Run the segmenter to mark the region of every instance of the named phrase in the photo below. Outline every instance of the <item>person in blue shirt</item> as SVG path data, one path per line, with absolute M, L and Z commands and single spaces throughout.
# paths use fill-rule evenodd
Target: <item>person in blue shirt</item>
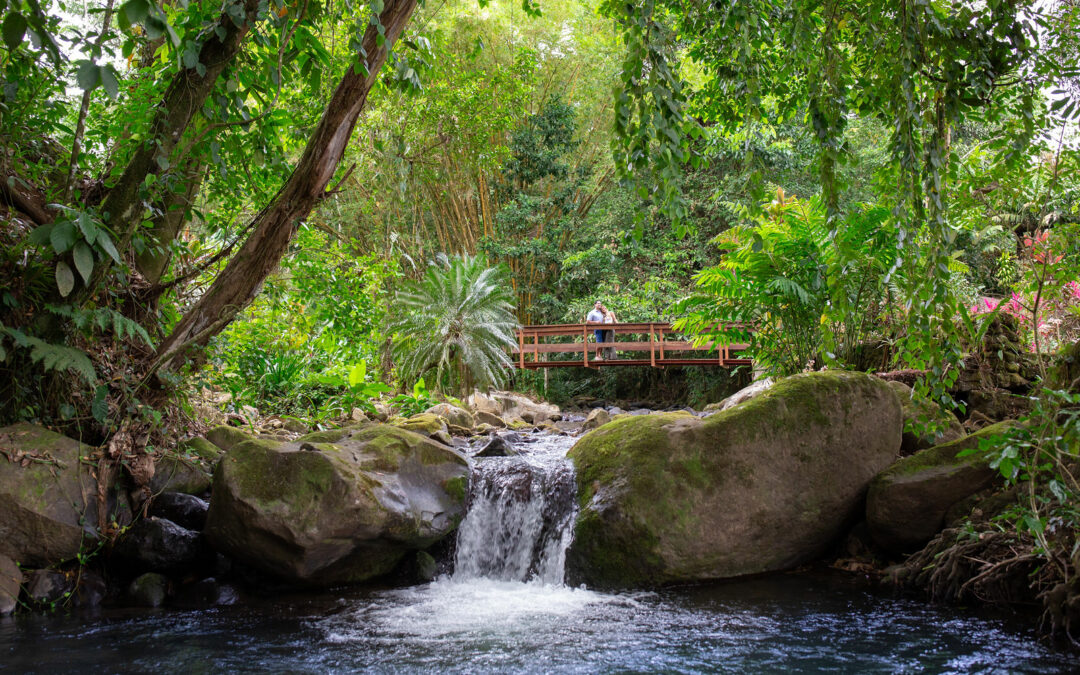
M 586 323 L 593 323 L 602 324 L 605 322 L 606 314 L 603 303 L 599 300 L 594 303 L 594 307 L 587 315 L 585 319 Z M 597 346 L 595 359 L 602 360 L 600 344 L 604 342 L 604 335 L 605 331 L 602 329 L 594 329 L 594 335 Z

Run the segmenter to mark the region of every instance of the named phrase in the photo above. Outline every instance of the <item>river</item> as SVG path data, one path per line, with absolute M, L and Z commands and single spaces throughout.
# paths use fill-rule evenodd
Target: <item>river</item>
M 446 672 L 479 673 L 627 672 L 1044 673 L 1080 672 L 1076 659 L 1036 642 L 1028 621 L 891 597 L 838 572 L 789 574 L 649 592 L 603 593 L 562 584 L 563 564 L 574 512 L 572 467 L 564 457 L 572 439 L 539 435 L 526 439 L 520 456 L 475 460 L 469 512 L 459 531 L 454 572 L 428 584 L 404 588 L 356 589 L 332 593 L 282 595 L 199 611 L 114 609 L 79 615 L 23 615 L 0 621 L 0 670 L 6 673 L 129 672 Z

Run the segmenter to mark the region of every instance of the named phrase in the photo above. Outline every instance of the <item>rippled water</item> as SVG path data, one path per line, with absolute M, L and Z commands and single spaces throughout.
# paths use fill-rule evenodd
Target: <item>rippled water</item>
M 648 592 L 611 594 L 563 586 L 561 567 L 573 514 L 572 469 L 564 458 L 569 439 L 536 438 L 519 457 L 478 460 L 473 478 L 469 514 L 461 526 L 455 575 L 410 588 L 285 596 L 203 611 L 147 610 L 109 611 L 90 616 L 24 616 L 0 621 L 0 672 L 326 672 L 597 673 L 649 672 L 1020 673 L 1080 672 L 1076 661 L 1035 641 L 1025 623 L 875 594 L 838 573 L 772 576 L 723 584 Z
M 106 613 L 93 617 L 26 617 L 0 622 L 0 670 L 7 672 L 471 672 L 628 672 L 1047 673 L 1078 672 L 1072 657 L 1046 649 L 1011 621 L 867 593 L 842 576 L 799 575 L 652 593 L 606 594 L 537 583 L 441 580 L 427 586 L 341 595 L 292 597 L 203 611 L 139 611 Z

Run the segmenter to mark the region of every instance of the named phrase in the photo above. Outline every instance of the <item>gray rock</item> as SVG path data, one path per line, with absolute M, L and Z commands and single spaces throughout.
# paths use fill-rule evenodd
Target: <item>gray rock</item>
M 419 434 L 389 425 L 373 425 L 352 430 L 338 441 L 312 444 L 312 449 L 302 450 L 299 444 L 254 440 L 233 447 L 217 467 L 205 534 L 216 549 L 242 562 L 286 581 L 313 586 L 364 581 L 389 573 L 409 552 L 424 549 L 452 533 L 462 516 L 468 481 L 466 457 Z
M 107 584 L 102 576 L 91 570 L 83 568 L 79 573 L 77 586 L 75 590 L 75 606 L 82 608 L 92 608 L 100 606 L 105 599 L 108 591 Z
M 213 443 L 206 439 L 201 437 L 193 437 L 180 443 L 177 449 L 179 455 L 192 455 L 211 462 L 215 462 L 220 456 L 223 450 Z
M 222 605 L 231 605 L 236 603 L 238 599 L 238 594 L 234 587 L 219 583 L 213 576 L 199 581 L 181 586 L 175 593 L 173 604 L 185 608 L 201 608 Z
M 581 427 L 586 431 L 595 429 L 606 424 L 611 421 L 611 415 L 605 410 L 601 408 L 594 408 L 589 414 Z
M 74 590 L 75 584 L 73 580 L 63 573 L 47 569 L 38 569 L 29 573 L 26 583 L 27 595 L 32 602 L 40 606 L 53 605 L 64 603 Z
M 755 382 L 717 403 L 710 404 L 705 407 L 704 412 L 710 412 L 721 411 L 729 409 L 754 398 L 760 395 L 769 389 L 774 383 L 774 378 L 765 378 Z
M 142 575 L 133 580 L 129 586 L 128 593 L 133 604 L 141 606 L 157 608 L 163 604 L 168 594 L 168 579 L 160 574 L 151 572 Z
M 208 441 L 222 450 L 227 451 L 237 444 L 251 439 L 252 435 L 234 427 L 223 425 L 219 425 L 210 430 L 207 434 Z
M 427 409 L 425 412 L 436 415 L 444 420 L 448 423 L 468 430 L 474 428 L 476 421 L 472 414 L 467 411 L 447 403 L 441 403 Z
M 192 458 L 182 457 L 171 453 L 167 453 L 155 462 L 155 471 L 150 483 L 152 493 L 177 492 L 194 495 L 205 494 L 210 488 L 212 479 L 210 474 L 206 471 L 202 463 Z
M 894 461 L 901 442 L 901 406 L 895 394 L 884 381 L 862 373 L 833 371 L 792 376 L 743 404 L 703 419 L 682 412 L 620 418 L 583 436 L 570 452 L 576 471 L 580 508 L 567 561 L 570 580 L 598 586 L 623 587 L 712 580 L 789 569 L 818 557 L 858 519 L 869 482 Z
M 114 555 L 137 569 L 168 573 L 175 573 L 187 571 L 198 564 L 204 552 L 201 535 L 163 518 L 147 517 L 137 521 L 121 536 L 113 550 Z
M 425 551 L 417 551 L 415 559 L 415 567 L 418 580 L 422 582 L 432 582 L 438 577 L 438 567 L 437 562 L 430 554 Z
M 45 567 L 74 558 L 86 546 L 91 546 L 98 537 L 93 525 L 97 522 L 97 482 L 81 458 L 90 455 L 91 448 L 64 436 L 30 424 L 21 423 L 0 429 L 0 553 L 28 567 Z
M 22 571 L 14 561 L 4 555 L 0 555 L 0 617 L 10 614 L 17 608 L 23 576 Z
M 474 455 L 476 457 L 496 457 L 513 456 L 519 453 L 508 440 L 503 436 L 494 436 L 481 450 Z
M 495 428 L 506 428 L 506 423 L 502 418 L 495 414 L 484 411 L 479 411 L 475 413 L 475 419 L 478 424 L 487 424 Z
M 977 447 L 981 440 L 1006 432 L 1015 423 L 1003 422 L 985 428 L 963 438 L 927 449 L 900 460 L 877 476 L 871 484 L 867 497 L 866 516 L 871 535 L 880 546 L 897 553 L 912 552 L 920 548 L 942 529 L 947 512 L 951 506 L 995 484 L 999 479 L 998 472 L 988 467 L 985 461 L 974 455 L 959 459 L 955 456 L 965 449 Z
M 634 416 L 648 415 L 652 413 L 652 410 L 645 408 L 637 408 L 639 409 L 634 409 L 628 412 L 629 415 Z
M 199 531 L 204 530 L 209 504 L 205 501 L 196 496 L 183 493 L 167 492 L 155 496 L 148 511 L 148 515 L 168 520 L 188 530 Z
M 904 421 L 901 449 L 901 455 L 907 456 L 936 445 L 957 440 L 965 435 L 964 429 L 954 414 L 929 401 L 918 401 L 914 398 L 912 389 L 904 383 L 896 381 L 889 381 L 889 385 L 897 394 L 901 402 Z M 926 421 L 941 427 L 938 431 L 915 432 Z

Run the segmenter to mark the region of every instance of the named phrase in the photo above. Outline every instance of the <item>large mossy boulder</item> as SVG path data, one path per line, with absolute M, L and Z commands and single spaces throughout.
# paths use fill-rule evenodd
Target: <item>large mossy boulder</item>
M 885 382 L 865 374 L 837 371 L 788 377 L 746 403 L 701 419 L 679 412 L 619 418 L 584 436 L 569 453 L 577 469 L 580 509 L 568 558 L 570 580 L 603 587 L 628 587 L 719 579 L 791 568 L 822 554 L 861 513 L 869 480 L 894 461 L 900 446 L 901 414 L 898 398 Z
M 874 542 L 895 553 L 909 553 L 919 549 L 942 529 L 946 514 L 951 506 L 993 485 L 998 479 L 998 472 L 988 467 L 986 461 L 976 455 L 956 458 L 961 451 L 978 447 L 980 441 L 1008 432 L 1015 422 L 1002 422 L 984 428 L 966 437 L 930 448 L 904 458 L 877 476 L 871 483 L 867 497 L 866 519 Z
M 83 458 L 90 454 L 91 449 L 75 440 L 31 424 L 21 423 L 0 429 L 0 553 L 28 567 L 45 567 L 73 558 L 87 544 L 98 538 L 93 526 L 97 521 L 97 484 Z
M 316 586 L 363 581 L 388 574 L 407 553 L 430 546 L 454 531 L 463 514 L 468 478 L 467 462 L 461 454 L 414 432 L 388 425 L 372 425 L 344 431 L 334 441 L 285 443 L 256 439 L 234 446 L 218 463 L 205 533 L 214 547 L 256 568 L 293 583 Z

